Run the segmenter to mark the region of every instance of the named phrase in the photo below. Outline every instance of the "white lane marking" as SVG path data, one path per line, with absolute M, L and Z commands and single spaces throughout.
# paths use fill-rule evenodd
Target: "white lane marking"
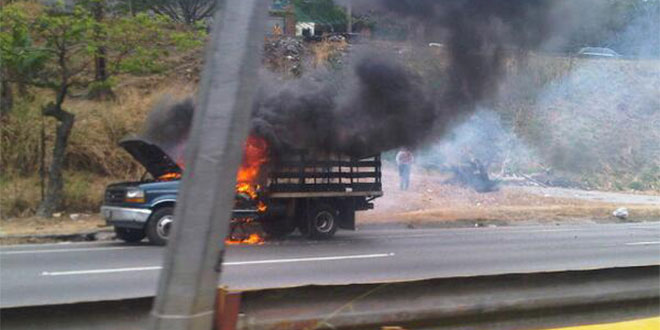
M 511 230 L 506 233 L 523 233 L 521 234 L 529 233 L 533 233 L 552 232 L 566 232 L 583 231 L 587 229 L 579 228 L 570 228 L 572 229 L 567 228 L 565 229 L 542 229 L 522 230 Z
M 660 241 L 649 241 L 645 242 L 638 242 L 626 243 L 624 244 L 630 246 L 647 245 L 660 245 Z
M 408 234 L 386 235 L 388 234 L 380 235 L 375 235 L 371 234 L 363 236 L 352 236 L 355 238 L 375 238 L 379 239 L 396 238 L 420 238 L 443 237 L 460 231 L 461 234 L 468 234 L 472 235 L 481 234 L 521 234 L 543 232 L 563 232 L 588 231 L 593 231 L 593 229 L 544 229 L 522 230 L 513 230 L 502 227 L 492 228 L 478 227 L 480 228 L 463 228 L 459 229 L 453 228 L 440 232 L 423 234 L 423 233 L 416 234 L 414 233 Z
M 140 271 L 159 270 L 163 267 L 159 266 L 149 266 L 145 267 L 122 268 L 106 269 L 82 270 L 72 271 L 49 272 L 45 271 L 40 274 L 43 276 L 55 276 L 76 275 L 80 275 L 101 274 L 110 273 L 127 272 Z
M 279 259 L 247 261 L 235 262 L 226 262 L 222 265 L 229 266 L 251 265 L 260 264 L 293 263 L 299 262 L 328 261 L 376 258 L 390 257 L 396 255 L 393 253 L 380 253 L 378 254 L 352 255 L 339 256 L 319 257 Z M 40 274 L 43 276 L 54 276 L 77 275 L 82 275 L 99 274 L 125 272 L 144 271 L 161 270 L 162 266 L 147 266 L 143 267 L 122 268 L 104 269 L 79 270 L 71 271 L 49 272 L 45 271 Z
M 371 233 L 367 236 L 361 236 L 364 237 L 377 237 L 381 238 L 386 237 L 409 237 L 414 235 L 435 236 L 445 234 L 451 232 L 468 232 L 472 234 L 476 231 L 483 233 L 495 233 L 499 234 L 520 233 L 551 232 L 593 231 L 596 229 L 611 229 L 615 227 L 623 227 L 623 229 L 660 229 L 660 224 L 656 225 L 647 223 L 636 223 L 624 225 L 616 224 L 593 225 L 589 226 L 554 228 L 514 226 L 480 227 L 447 228 L 437 229 L 426 229 L 422 228 L 416 229 L 411 229 L 411 231 L 420 230 L 426 231 L 428 233 L 418 234 L 413 233 L 409 234 L 405 233 L 388 235 L 385 231 L 383 234 L 388 236 L 375 235 Z M 363 233 L 368 233 L 368 230 L 364 230 Z
M 359 238 L 371 238 L 384 239 L 395 238 L 393 239 L 400 238 L 422 238 L 439 237 L 443 235 L 435 234 L 411 234 L 409 235 L 394 235 L 378 236 L 374 235 L 372 236 L 359 236 Z
M 390 257 L 396 255 L 393 253 L 382 253 L 378 254 L 354 255 L 322 257 L 298 258 L 284 259 L 260 260 L 254 261 L 232 262 L 226 262 L 222 264 L 225 265 L 230 266 L 235 265 L 246 265 L 261 264 L 284 263 L 306 262 L 315 261 L 332 261 L 341 260 L 358 259 L 377 258 Z
M 118 245 L 116 244 L 118 243 L 110 241 L 102 242 L 97 241 L 87 242 L 69 242 L 63 241 L 65 242 L 52 243 L 44 244 L 46 243 L 26 244 L 21 244 L 7 245 L 2 247 L 5 248 L 13 249 L 24 248 L 42 248 L 51 247 L 60 248 L 66 246 L 88 246 L 92 245 L 99 246 Z
M 140 248 L 145 248 L 138 246 L 126 246 L 122 247 L 111 247 L 89 248 L 83 248 L 63 249 L 41 250 L 32 250 L 10 251 L 0 251 L 0 255 L 8 255 L 25 254 L 48 253 L 76 252 L 104 251 L 113 250 L 133 249 Z

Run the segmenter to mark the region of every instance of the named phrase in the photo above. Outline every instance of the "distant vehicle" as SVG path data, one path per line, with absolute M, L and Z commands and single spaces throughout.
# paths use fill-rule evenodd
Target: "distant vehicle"
M 577 55 L 581 57 L 588 57 L 609 58 L 619 58 L 622 56 L 615 51 L 609 48 L 599 47 L 584 47 L 578 51 Z

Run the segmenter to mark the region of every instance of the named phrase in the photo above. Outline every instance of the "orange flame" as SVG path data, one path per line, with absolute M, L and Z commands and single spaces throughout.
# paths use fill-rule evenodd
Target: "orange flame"
M 158 176 L 158 181 L 170 181 L 177 180 L 181 178 L 181 174 L 179 173 L 167 173 L 163 175 L 162 174 L 159 178 Z
M 237 192 L 247 194 L 252 199 L 257 199 L 257 190 L 259 189 L 258 180 L 262 165 L 268 161 L 268 145 L 265 139 L 254 135 L 250 135 L 245 144 L 243 161 L 238 171 L 236 189 Z
M 260 235 L 256 233 L 251 233 L 247 238 L 243 239 L 226 239 L 224 244 L 231 245 L 247 244 L 254 245 L 260 245 L 264 244 L 264 238 L 260 236 Z
M 259 177 L 262 167 L 268 160 L 268 143 L 262 138 L 254 135 L 250 135 L 245 144 L 243 161 L 237 173 L 236 193 L 246 195 L 252 200 L 257 200 L 259 187 Z M 232 235 L 224 241 L 227 245 L 248 244 L 257 245 L 264 244 L 264 239 L 259 233 L 252 233 L 244 238 L 237 238 Z M 267 208 L 266 204 L 261 201 L 257 201 L 257 211 L 264 212 Z M 238 219 L 243 223 L 250 223 L 253 219 Z
M 259 201 L 258 204 L 257 209 L 258 211 L 263 213 L 264 212 L 267 210 L 267 205 L 261 201 Z

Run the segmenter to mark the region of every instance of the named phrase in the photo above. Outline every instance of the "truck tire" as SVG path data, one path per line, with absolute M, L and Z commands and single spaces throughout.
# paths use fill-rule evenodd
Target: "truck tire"
M 146 227 L 146 235 L 148 239 L 152 244 L 161 246 L 166 244 L 168 240 L 172 226 L 173 220 L 173 207 L 163 207 L 156 210 L 150 217 Z
M 145 238 L 145 234 L 144 230 L 135 229 L 127 228 L 115 227 L 114 230 L 117 238 L 125 242 L 130 243 L 134 243 L 139 242 Z
M 321 240 L 322 239 L 328 239 L 333 237 L 338 228 L 338 211 L 334 208 L 326 204 L 318 204 L 311 207 L 309 214 L 308 212 L 307 224 L 306 228 L 300 228 L 303 235 L 309 238 Z

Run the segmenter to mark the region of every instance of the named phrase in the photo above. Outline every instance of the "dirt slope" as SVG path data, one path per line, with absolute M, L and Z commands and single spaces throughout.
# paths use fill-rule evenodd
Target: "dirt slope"
M 631 213 L 628 221 L 654 220 L 660 218 L 660 197 L 651 195 L 625 194 L 536 187 L 502 186 L 498 192 L 478 193 L 471 189 L 442 183 L 449 177 L 433 172 L 425 172 L 419 169 L 413 171 L 410 191 L 400 191 L 398 187 L 398 176 L 393 166 L 385 166 L 383 173 L 383 184 L 385 196 L 376 200 L 374 210 L 363 212 L 357 217 L 361 223 L 387 222 L 427 223 L 432 222 L 459 222 L 472 221 L 476 223 L 487 222 L 506 224 L 527 223 L 584 222 L 596 221 L 601 222 L 622 221 L 612 216 L 612 212 L 619 207 L 627 207 Z

